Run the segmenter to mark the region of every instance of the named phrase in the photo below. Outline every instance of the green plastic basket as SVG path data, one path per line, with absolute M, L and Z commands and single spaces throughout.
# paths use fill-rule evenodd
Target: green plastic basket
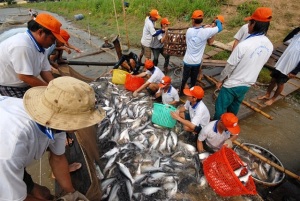
M 154 103 L 153 106 L 152 122 L 158 125 L 169 128 L 173 128 L 175 126 L 176 122 L 176 120 L 171 117 L 170 112 L 176 110 L 176 108 L 170 105 L 157 103 Z

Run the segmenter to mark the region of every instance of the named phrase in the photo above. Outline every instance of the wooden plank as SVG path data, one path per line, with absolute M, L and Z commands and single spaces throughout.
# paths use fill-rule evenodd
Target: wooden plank
M 222 43 L 218 41 L 214 41 L 212 45 L 219 48 L 224 49 L 222 50 L 232 51 L 232 46 L 230 46 L 226 44 Z
M 282 96 L 286 96 L 290 94 L 300 88 L 294 85 L 289 82 L 288 82 L 284 84 L 284 88 L 282 92 L 281 93 Z

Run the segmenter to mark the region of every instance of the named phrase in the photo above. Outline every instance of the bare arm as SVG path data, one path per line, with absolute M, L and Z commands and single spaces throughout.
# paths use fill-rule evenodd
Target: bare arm
M 40 75 L 44 81 L 48 83 L 55 78 L 53 76 L 51 72 L 51 71 L 41 71 Z
M 205 151 L 203 146 L 203 142 L 199 140 L 197 140 L 197 148 L 198 152 L 204 152 Z
M 29 85 L 29 86 L 33 87 L 38 86 L 46 86 L 49 84 L 36 77 L 32 75 L 30 75 L 18 74 L 18 78 Z
M 215 36 L 213 36 L 207 40 L 208 45 L 212 45 L 215 39 Z
M 233 45 L 232 50 L 232 52 L 237 45 L 238 45 L 239 41 L 240 40 L 235 39 Z
M 134 92 L 138 93 L 150 85 L 150 84 L 151 83 L 147 82 L 145 83 Z
M 180 116 L 178 112 L 171 112 L 171 114 L 172 118 L 173 118 L 180 122 L 191 130 L 194 131 L 196 126 L 197 125 L 195 125 L 188 120 L 185 119 Z
M 67 193 L 74 192 L 75 190 L 72 184 L 68 166 L 68 162 L 64 154 L 62 155 L 55 155 L 50 149 L 49 165 L 50 163 L 51 168 L 56 179 L 59 184 L 63 190 L 67 192 Z

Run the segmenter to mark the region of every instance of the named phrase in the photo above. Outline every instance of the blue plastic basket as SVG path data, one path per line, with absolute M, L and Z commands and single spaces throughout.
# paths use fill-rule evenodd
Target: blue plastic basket
M 162 104 L 158 103 L 154 103 L 153 106 L 152 122 L 158 125 L 169 128 L 173 128 L 175 126 L 176 122 L 176 120 L 171 117 L 170 112 L 176 110 L 176 108 L 170 105 Z

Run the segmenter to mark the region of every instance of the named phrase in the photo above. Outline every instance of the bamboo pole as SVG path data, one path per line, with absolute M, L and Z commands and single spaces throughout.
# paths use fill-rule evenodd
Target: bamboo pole
M 273 117 L 259 109 L 253 106 L 247 102 L 243 100 L 242 103 L 256 112 L 260 113 L 261 114 L 267 118 L 271 120 L 273 119 Z M 209 76 L 205 75 L 204 76 L 205 78 L 211 82 L 215 84 L 218 82 Z
M 266 158 L 260 154 L 254 151 L 248 147 L 239 142 L 235 140 L 232 142 L 246 151 L 250 153 L 264 162 L 267 163 L 275 168 L 280 171 L 283 172 L 291 177 L 296 179 L 300 181 L 300 176 L 288 170 L 281 166 Z

